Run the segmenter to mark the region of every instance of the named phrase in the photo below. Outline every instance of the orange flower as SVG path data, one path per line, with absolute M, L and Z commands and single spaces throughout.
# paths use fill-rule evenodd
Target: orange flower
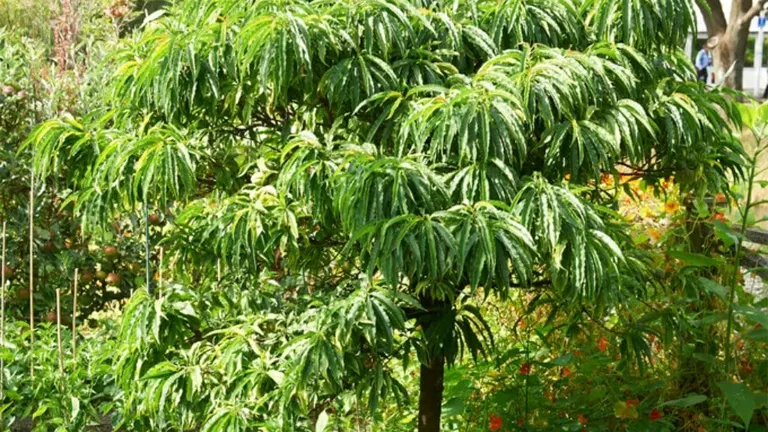
M 662 234 L 661 231 L 656 228 L 650 227 L 652 228 L 648 228 L 648 233 L 651 238 L 654 242 L 658 241 L 661 237 Z
M 649 415 L 649 419 L 652 421 L 657 421 L 663 417 L 663 415 L 659 410 L 655 409 L 653 409 Z
M 572 372 L 567 366 L 563 368 L 561 372 L 561 376 L 564 378 L 566 378 L 571 375 Z
M 503 422 L 502 423 L 502 418 L 493 414 L 489 414 L 489 429 L 492 431 L 496 431 L 500 429 L 501 429 Z
M 569 182 L 571 179 L 571 175 L 570 173 L 566 173 L 564 176 L 564 180 L 567 182 Z
M 614 177 L 610 174 L 606 173 L 602 173 L 604 174 L 601 174 L 601 183 L 607 186 L 613 186 L 614 182 Z
M 579 413 L 578 416 L 578 422 L 582 425 L 586 425 L 588 422 L 588 420 L 583 414 Z
M 713 219 L 724 223 L 727 222 L 727 218 L 726 217 L 723 213 L 719 212 L 715 212 L 713 215 Z
M 599 351 L 604 352 L 606 351 L 608 345 L 608 341 L 605 337 L 601 337 L 598 341 L 598 347 Z
M 583 355 L 581 351 L 577 349 L 573 353 L 574 356 L 578 357 L 582 357 L 582 355 Z
M 526 362 L 520 366 L 519 373 L 522 375 L 528 375 L 531 373 L 531 369 L 532 367 L 530 363 Z
M 626 405 L 629 407 L 637 407 L 639 404 L 639 400 L 637 399 L 627 399 L 626 401 Z
M 715 196 L 715 201 L 718 203 L 723 203 L 727 201 L 727 198 L 725 194 L 723 193 L 717 193 Z
M 680 207 L 679 203 L 675 200 L 670 200 L 665 203 L 665 211 L 668 213 L 675 213 L 679 211 Z

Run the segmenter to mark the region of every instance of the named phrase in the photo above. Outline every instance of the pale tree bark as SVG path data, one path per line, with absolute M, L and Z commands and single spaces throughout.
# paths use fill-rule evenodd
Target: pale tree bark
M 724 79 L 723 86 L 740 90 L 744 87 L 742 82 L 744 62 L 750 23 L 754 17 L 759 14 L 767 0 L 732 0 L 730 16 L 726 19 L 720 0 L 697 0 L 697 4 L 704 18 L 710 40 L 715 43 L 713 51 L 713 60 L 716 77 L 720 79 L 733 67 L 732 72 Z

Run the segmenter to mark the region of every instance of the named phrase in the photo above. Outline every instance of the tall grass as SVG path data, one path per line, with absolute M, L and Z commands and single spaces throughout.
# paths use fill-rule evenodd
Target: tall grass
M 48 46 L 53 39 L 51 24 L 58 2 L 45 0 L 0 0 L 0 27 L 3 27 L 15 30 L 26 36 L 46 42 Z

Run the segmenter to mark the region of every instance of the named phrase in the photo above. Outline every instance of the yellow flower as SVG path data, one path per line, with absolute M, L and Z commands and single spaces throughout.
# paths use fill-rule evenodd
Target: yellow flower
M 641 211 L 641 214 L 643 218 L 654 218 L 655 216 L 654 212 L 645 206 Z
M 614 412 L 616 417 L 622 419 L 638 419 L 638 414 L 636 408 L 633 406 L 631 406 L 624 402 L 616 402 L 614 405 Z
M 675 200 L 670 200 L 665 203 L 665 211 L 668 213 L 675 213 L 679 211 L 680 207 L 679 203 Z
M 659 240 L 662 234 L 661 231 L 655 228 L 648 228 L 648 233 L 652 240 L 655 242 Z

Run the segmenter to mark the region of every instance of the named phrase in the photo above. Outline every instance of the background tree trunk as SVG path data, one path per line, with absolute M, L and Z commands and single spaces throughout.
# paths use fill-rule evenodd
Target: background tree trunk
M 418 432 L 439 432 L 441 427 L 441 414 L 444 384 L 444 374 L 445 360 L 441 355 L 432 359 L 429 365 L 421 364 L 420 379 L 419 415 Z
M 723 83 L 725 87 L 741 90 L 743 89 L 743 72 L 745 55 L 749 30 L 748 26 L 729 26 L 726 32 L 721 36 L 717 45 L 714 50 L 713 56 L 715 72 L 717 80 L 721 79 L 733 64 L 733 70 L 725 79 Z
M 743 72 L 745 55 L 750 24 L 753 18 L 759 14 L 767 0 L 759 0 L 753 4 L 753 0 L 732 0 L 730 14 L 727 21 L 720 0 L 697 0 L 700 12 L 702 13 L 710 40 L 716 42 L 713 52 L 713 60 L 716 80 L 721 80 L 733 64 L 733 71 L 723 80 L 723 86 L 739 90 L 743 90 Z

